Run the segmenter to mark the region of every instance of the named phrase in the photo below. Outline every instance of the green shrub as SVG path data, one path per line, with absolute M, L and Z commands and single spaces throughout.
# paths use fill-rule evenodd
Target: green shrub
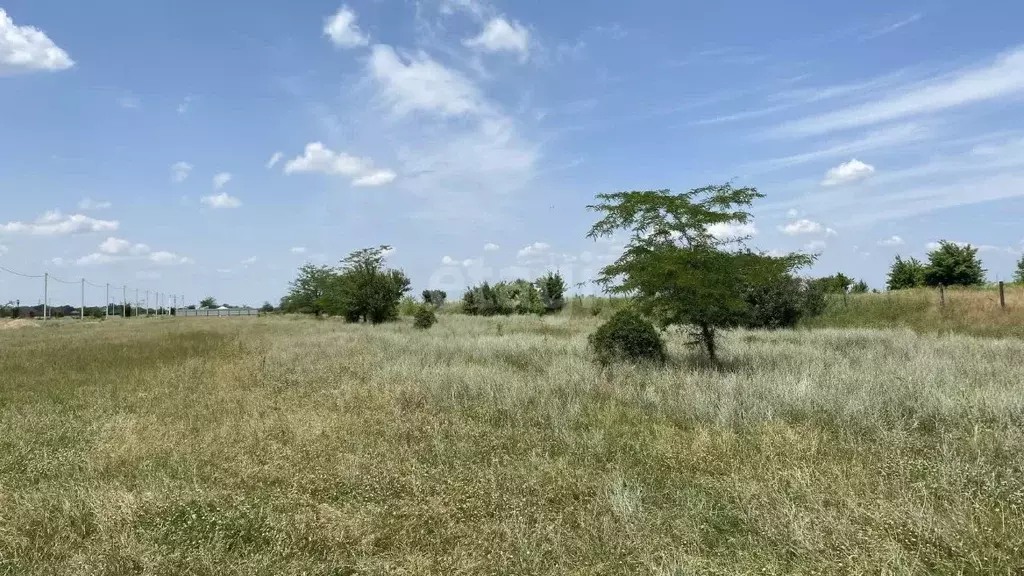
M 552 313 L 560 311 L 565 307 L 564 293 L 566 288 L 564 279 L 559 272 L 548 272 L 546 275 L 538 279 L 535 283 L 544 313 Z
M 818 281 L 808 281 L 786 275 L 751 287 L 747 289 L 746 301 L 748 309 L 746 318 L 742 325 L 747 328 L 762 329 L 794 328 L 801 319 L 817 316 L 824 312 L 826 305 L 826 296 L 827 286 Z
M 414 321 L 414 327 L 422 329 L 430 329 L 437 321 L 435 307 L 431 304 L 426 303 L 419 306 L 415 314 Z
M 411 317 L 417 314 L 421 307 L 412 297 L 407 296 L 402 298 L 399 305 L 399 314 L 402 316 L 406 316 Z
M 422 293 L 424 303 L 430 304 L 437 308 L 439 308 L 443 306 L 447 298 L 447 292 L 440 290 L 424 290 Z
M 665 343 L 658 331 L 651 322 L 633 309 L 625 309 L 617 312 L 588 338 L 589 345 L 599 363 L 605 365 L 620 361 L 664 363 L 666 356 Z

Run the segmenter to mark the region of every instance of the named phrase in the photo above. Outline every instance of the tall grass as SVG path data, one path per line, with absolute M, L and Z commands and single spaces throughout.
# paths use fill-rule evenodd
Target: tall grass
M 665 370 L 621 366 L 602 371 L 588 358 L 586 336 L 601 320 L 566 314 L 557 317 L 481 318 L 445 315 L 431 332 L 416 331 L 407 323 L 374 327 L 291 318 L 213 319 L 88 323 L 49 329 L 0 332 L 0 574 L 571 574 L 1014 573 L 1024 567 L 1024 384 L 1024 341 L 858 329 L 765 333 L 739 331 L 725 335 L 722 369 L 711 371 L 689 355 L 683 336 L 669 336 L 672 364 Z
M 1000 306 L 998 289 L 994 287 L 978 288 L 948 288 L 944 290 L 945 306 L 937 289 L 926 288 L 871 294 L 850 295 L 846 297 L 839 295 L 832 296 L 824 315 L 804 321 L 806 327 L 905 327 L 921 332 L 932 333 L 955 332 L 994 337 L 1024 337 L 1024 286 L 1006 285 L 1005 290 L 1006 309 Z

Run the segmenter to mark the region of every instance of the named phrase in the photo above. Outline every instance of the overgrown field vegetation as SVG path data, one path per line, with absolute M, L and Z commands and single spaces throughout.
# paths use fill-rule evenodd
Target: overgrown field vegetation
M 601 318 L 563 312 L 553 316 L 485 317 L 442 315 L 431 330 L 416 330 L 409 319 L 378 326 L 300 317 L 110 321 L 0 332 L 0 574 L 663 574 L 1016 573 L 1024 567 L 1024 340 L 857 329 L 724 332 L 717 367 L 686 345 L 686 334 L 669 331 L 666 368 L 596 365 L 586 347 Z

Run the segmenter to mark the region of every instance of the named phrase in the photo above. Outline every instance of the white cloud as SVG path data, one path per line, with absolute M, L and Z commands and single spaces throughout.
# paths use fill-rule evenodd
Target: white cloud
M 241 206 L 241 201 L 237 198 L 229 195 L 225 192 L 221 192 L 221 193 L 209 196 L 205 196 L 201 198 L 201 203 L 209 206 L 214 209 L 231 208 L 237 208 Z
M 184 97 L 183 101 L 178 105 L 177 110 L 178 114 L 183 114 L 187 113 L 190 105 L 194 98 L 190 95 Z
M 865 179 L 876 173 L 874 166 L 861 162 L 856 159 L 853 159 L 848 162 L 843 163 L 838 166 L 831 169 L 827 172 L 821 186 L 837 186 L 857 182 Z
M 93 253 L 86 256 L 79 258 L 73 262 L 75 266 L 88 266 L 108 264 L 116 261 L 116 258 L 108 254 L 102 253 Z
M 324 25 L 323 34 L 329 38 L 335 46 L 346 48 L 365 46 L 369 44 L 369 37 L 361 31 L 356 23 L 357 17 L 356 13 L 346 5 L 341 7 L 335 14 L 327 18 Z
M 465 46 L 473 49 L 491 53 L 504 51 L 518 54 L 521 61 L 525 61 L 529 55 L 530 35 L 528 30 L 516 22 L 510 22 L 502 17 L 495 17 L 488 22 L 478 36 L 462 41 Z
M 62 258 L 60 257 L 56 257 L 52 259 L 49 262 L 55 266 L 62 267 L 67 265 L 67 262 Z
M 192 263 L 192 260 L 186 257 L 181 256 L 171 252 L 164 251 L 152 252 L 147 256 L 147 260 L 155 264 L 162 265 L 182 265 Z
M 232 176 L 230 173 L 222 172 L 215 175 L 212 180 L 213 187 L 214 191 L 219 190 L 232 180 Z
M 101 210 L 111 208 L 111 203 L 107 201 L 95 201 L 88 197 L 81 200 L 78 205 L 79 209 L 84 211 L 91 210 Z
M 521 260 L 531 260 L 546 256 L 551 248 L 549 244 L 542 242 L 536 242 L 530 245 L 529 245 L 518 251 L 517 258 Z
M 960 70 L 922 83 L 905 85 L 892 90 L 889 95 L 878 100 L 815 116 L 789 122 L 778 127 L 774 133 L 778 136 L 804 137 L 820 135 L 836 131 L 868 126 L 929 114 L 972 104 L 1015 96 L 1024 92 L 1024 47 L 1017 48 L 999 55 L 992 62 Z
M 389 184 L 394 181 L 397 176 L 393 171 L 387 170 L 378 170 L 353 180 L 352 185 L 356 187 L 375 187 Z
M 442 0 L 440 8 L 441 14 L 450 15 L 460 11 L 466 12 L 478 18 L 482 18 L 486 11 L 484 4 L 481 0 Z
M 117 102 L 120 107 L 126 109 L 135 109 L 139 108 L 141 104 L 139 99 L 137 97 L 130 95 L 125 95 L 118 98 Z
M 64 215 L 58 211 L 52 211 L 45 214 L 32 223 L 26 223 L 17 221 L 0 224 L 0 233 L 13 234 L 25 234 L 37 236 L 58 236 L 89 233 L 117 231 L 120 222 L 95 219 L 81 214 Z
M 304 247 L 294 247 L 289 250 L 293 254 L 305 254 L 308 250 Z
M 99 247 L 101 253 L 115 255 L 121 254 L 142 255 L 150 253 L 150 248 L 145 244 L 134 244 L 126 240 L 113 237 L 108 237 Z
M 496 251 L 500 249 L 500 246 L 496 244 L 492 243 L 488 243 L 483 247 L 484 251 L 489 252 L 491 252 Z
M 456 264 L 456 260 L 451 257 L 446 255 L 442 258 L 441 263 L 444 265 L 449 266 L 454 265 Z
M 375 169 L 372 159 L 353 156 L 343 152 L 335 152 L 327 148 L 320 142 L 314 142 L 307 145 L 303 155 L 287 162 L 284 169 L 285 174 L 304 173 L 321 173 L 331 175 L 341 175 L 351 177 L 353 186 L 366 187 L 379 186 L 388 184 L 395 180 L 396 175 L 393 171 Z
M 279 152 L 275 152 L 266 164 L 266 169 L 272 169 L 283 157 L 283 153 Z
M 815 234 L 822 233 L 825 229 L 821 224 L 807 219 L 801 219 L 783 226 L 779 226 L 779 230 L 785 234 L 791 236 L 807 234 Z
M 57 46 L 47 35 L 37 28 L 28 25 L 18 26 L 4 9 L 0 8 L 0 74 L 36 71 L 57 71 L 71 68 L 75 63 L 64 50 Z
M 927 140 L 933 136 L 933 132 L 929 129 L 915 124 L 903 124 L 883 128 L 851 140 L 832 142 L 822 149 L 809 152 L 752 163 L 748 165 L 754 169 L 771 170 L 800 165 L 827 158 L 835 158 L 880 149 L 886 149 L 906 144 L 919 143 Z
M 459 116 L 486 112 L 488 107 L 477 87 L 465 76 L 438 63 L 424 53 L 401 58 L 392 47 L 385 45 L 375 45 L 369 61 L 370 73 L 381 89 L 381 95 L 396 116 L 401 116 L 418 111 L 435 113 L 444 116 Z
M 734 240 L 743 238 L 752 237 L 758 234 L 758 230 L 753 222 L 744 223 L 732 222 L 714 224 L 708 227 L 708 232 L 716 238 L 723 241 Z
M 478 263 L 476 260 L 472 259 L 464 259 L 462 263 L 462 267 L 468 268 L 472 267 Z
M 809 253 L 815 254 L 823 252 L 827 246 L 826 242 L 819 240 L 815 240 L 805 245 L 803 251 Z
M 926 244 L 925 246 L 928 251 L 932 251 L 936 250 L 941 247 L 941 243 L 938 241 L 933 241 Z M 960 247 L 964 247 L 971 246 L 970 242 L 956 241 L 949 241 L 953 244 Z
M 877 245 L 884 246 L 899 246 L 905 243 L 901 237 L 897 235 L 894 235 L 890 237 L 879 241 Z
M 251 257 L 246 259 L 241 262 L 242 267 L 247 267 L 258 262 L 259 258 L 257 256 L 253 256 Z
M 923 18 L 923 14 L 919 13 L 916 13 L 907 18 L 885 27 L 868 33 L 861 36 L 859 40 L 870 40 L 896 31 L 906 26 L 917 22 Z
M 193 167 L 190 163 L 183 162 L 178 162 L 171 166 L 172 180 L 173 182 L 180 183 L 187 179 Z

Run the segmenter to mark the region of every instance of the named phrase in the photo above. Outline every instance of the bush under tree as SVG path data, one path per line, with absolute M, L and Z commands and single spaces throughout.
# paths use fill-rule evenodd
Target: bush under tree
M 801 319 L 820 315 L 826 308 L 825 291 L 822 284 L 795 277 L 789 274 L 781 274 L 775 278 L 763 281 L 748 287 L 746 297 L 748 309 L 747 315 L 742 324 L 745 328 L 764 329 L 772 330 L 795 327 Z
M 598 362 L 604 365 L 622 361 L 638 363 L 643 362 L 664 363 L 666 356 L 665 343 L 655 326 L 638 311 L 627 308 L 616 312 L 612 317 L 588 337 L 588 343 Z
M 890 268 L 887 279 L 887 290 L 898 290 L 915 288 L 920 287 L 925 285 L 925 265 L 913 257 L 905 260 L 898 254 Z
M 813 279 L 810 281 L 817 289 L 826 294 L 840 294 L 848 291 L 854 283 L 853 279 L 841 273 L 834 274 L 836 275 Z
M 748 294 L 751 288 L 775 281 L 814 261 L 813 255 L 799 254 L 775 257 L 745 249 L 743 237 L 721 238 L 712 233 L 716 225 L 745 224 L 752 218 L 747 209 L 753 201 L 764 196 L 753 188 L 736 188 L 724 183 L 676 194 L 667 190 L 622 192 L 597 195 L 600 203 L 587 208 L 605 215 L 590 230 L 588 238 L 610 237 L 621 231 L 629 233 L 630 239 L 621 258 L 601 270 L 598 280 L 609 293 L 629 297 L 641 311 L 663 327 L 675 325 L 690 330 L 694 343 L 703 347 L 713 362 L 717 360 L 716 331 L 741 325 L 749 316 Z
M 924 273 L 924 284 L 931 287 L 944 286 L 972 286 L 984 284 L 985 280 L 985 271 L 980 260 L 977 256 L 977 248 L 970 245 L 960 245 L 943 239 L 937 248 L 928 253 L 929 261 Z

